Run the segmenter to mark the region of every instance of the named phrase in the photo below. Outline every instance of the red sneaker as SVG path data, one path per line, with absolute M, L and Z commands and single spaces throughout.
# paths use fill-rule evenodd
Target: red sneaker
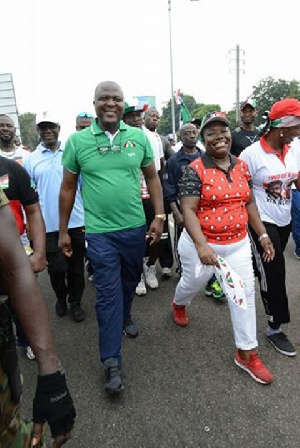
M 173 318 L 175 323 L 180 326 L 184 327 L 188 325 L 189 321 L 188 317 L 186 315 L 186 307 L 183 305 L 176 305 L 173 300 L 172 307 L 173 305 Z
M 237 350 L 234 361 L 237 366 L 244 370 L 256 381 L 262 384 L 270 384 L 273 380 L 273 376 L 260 359 L 257 352 L 255 350 L 251 351 L 250 356 L 250 361 L 243 360 L 240 355 L 240 351 Z

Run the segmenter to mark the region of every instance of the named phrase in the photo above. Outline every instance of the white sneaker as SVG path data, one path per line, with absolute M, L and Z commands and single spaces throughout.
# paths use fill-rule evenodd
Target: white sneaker
M 171 278 L 172 276 L 172 272 L 170 268 L 166 267 L 164 267 L 163 269 L 162 267 L 161 274 L 162 278 L 166 280 Z
M 144 264 L 144 272 L 146 283 L 151 289 L 157 289 L 159 285 L 158 282 L 158 280 L 156 276 L 156 270 L 155 265 L 148 266 L 147 264 Z
M 141 279 L 139 283 L 136 288 L 136 292 L 135 290 L 136 295 L 141 296 L 147 295 L 146 294 L 147 292 L 144 277 L 143 273 L 141 276 Z
M 34 352 L 33 352 L 31 347 L 29 346 L 27 346 L 25 351 L 26 357 L 30 360 L 35 360 L 36 357 L 35 356 Z

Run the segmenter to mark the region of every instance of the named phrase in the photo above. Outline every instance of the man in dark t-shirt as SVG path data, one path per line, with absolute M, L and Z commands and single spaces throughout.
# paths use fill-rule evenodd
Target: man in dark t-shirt
M 0 156 L 0 189 L 3 190 L 9 201 L 9 205 L 13 213 L 20 235 L 24 234 L 26 224 L 23 211 L 25 212 L 27 224 L 30 231 L 30 237 L 32 241 L 33 251 L 29 245 L 23 245 L 25 252 L 29 255 L 32 268 L 35 273 L 43 271 L 46 266 L 45 243 L 45 227 L 40 208 L 38 195 L 28 173 L 20 164 L 13 160 Z M 16 321 L 18 345 L 24 347 L 27 358 L 31 360 L 36 358 L 18 322 Z
M 237 157 L 238 157 L 245 148 L 249 146 L 253 143 L 258 140 L 258 132 L 254 125 L 255 119 L 257 114 L 256 109 L 256 105 L 254 100 L 248 100 L 243 102 L 240 109 L 241 115 L 241 126 L 232 132 L 232 144 L 230 152 Z

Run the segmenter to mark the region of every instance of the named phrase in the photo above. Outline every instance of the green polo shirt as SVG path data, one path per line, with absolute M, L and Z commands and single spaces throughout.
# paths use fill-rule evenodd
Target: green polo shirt
M 140 170 L 153 162 L 153 154 L 151 144 L 142 130 L 128 126 L 124 122 L 120 122 L 119 132 L 115 134 L 112 143 L 106 133 L 98 126 L 96 118 L 90 127 L 71 135 L 66 144 L 62 160 L 63 166 L 72 173 L 81 174 L 82 192 L 85 214 L 86 233 L 103 233 L 138 227 L 146 223 L 140 193 Z

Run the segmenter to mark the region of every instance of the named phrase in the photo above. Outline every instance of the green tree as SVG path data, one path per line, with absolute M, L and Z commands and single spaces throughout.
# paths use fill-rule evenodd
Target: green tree
M 39 142 L 39 136 L 36 130 L 36 114 L 30 112 L 26 112 L 28 113 L 20 114 L 19 117 L 20 130 L 21 136 L 22 144 L 29 147 L 30 150 L 35 150 Z
M 221 109 L 220 105 L 216 104 L 201 104 L 200 106 L 193 110 L 193 118 L 197 118 L 202 119 L 207 113 L 217 111 L 221 111 Z
M 207 105 L 197 102 L 193 96 L 185 94 L 181 94 L 186 107 L 190 113 L 193 118 L 202 118 L 206 113 L 214 111 L 221 111 L 220 105 Z M 170 99 L 168 103 L 163 109 L 158 130 L 158 132 L 164 135 L 172 133 L 171 103 Z M 178 131 L 180 122 L 180 105 L 175 105 L 175 126 L 176 132 Z
M 284 98 L 289 97 L 300 99 L 300 82 L 296 80 L 289 81 L 281 79 L 276 80 L 272 77 L 268 77 L 260 81 L 258 85 L 253 87 L 253 91 L 251 96 L 256 102 L 259 121 L 260 121 L 262 115 L 266 110 L 270 110 L 271 106 L 277 101 Z
M 234 108 L 227 112 L 226 111 L 226 115 L 228 119 L 230 122 L 230 129 L 233 130 L 236 128 L 236 109 Z

